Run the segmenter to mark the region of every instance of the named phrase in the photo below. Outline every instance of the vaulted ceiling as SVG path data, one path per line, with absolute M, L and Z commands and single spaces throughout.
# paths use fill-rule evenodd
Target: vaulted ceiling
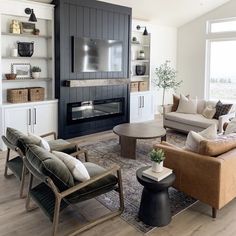
M 155 22 L 159 24 L 167 25 L 177 27 L 182 25 L 208 12 L 229 1 L 230 0 L 102 0 L 102 1 L 130 7 L 133 9 L 133 17 L 136 18 Z M 42 2 L 51 2 L 51 0 L 36 0 Z

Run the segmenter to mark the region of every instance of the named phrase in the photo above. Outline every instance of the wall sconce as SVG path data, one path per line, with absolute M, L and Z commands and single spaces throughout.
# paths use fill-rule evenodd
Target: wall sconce
M 139 29 L 144 28 L 144 30 L 143 35 L 148 36 L 148 32 L 146 28 L 146 26 L 142 26 L 138 25 L 136 27 L 137 30 L 141 30 Z
M 34 10 L 29 8 L 27 8 L 26 7 L 25 12 L 27 15 L 31 15 L 30 16 L 28 21 L 33 22 L 37 22 L 37 19 L 34 13 Z

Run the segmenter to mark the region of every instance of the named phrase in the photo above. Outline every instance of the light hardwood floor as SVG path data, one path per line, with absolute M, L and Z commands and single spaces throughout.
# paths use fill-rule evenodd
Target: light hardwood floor
M 13 177 L 9 179 L 5 179 L 3 176 L 5 157 L 6 152 L 0 152 L 0 236 L 49 236 L 51 231 L 51 224 L 47 217 L 38 209 L 31 212 L 25 212 L 24 199 L 19 199 L 18 195 L 19 185 L 17 180 Z M 236 236 L 236 200 L 234 200 L 221 210 L 218 213 L 217 219 L 213 220 L 211 217 L 211 208 L 202 203 L 198 202 L 173 218 L 172 222 L 168 226 L 161 228 L 157 228 L 146 234 L 149 236 L 211 236 Z M 76 212 L 74 208 L 68 208 L 64 211 L 60 220 L 59 235 L 65 235 L 76 227 L 80 223 L 84 223 L 90 220 L 108 212 L 108 211 L 105 207 L 95 200 L 80 203 Z M 82 236 L 139 236 L 143 234 L 138 231 L 119 217 L 116 217 L 108 221 L 80 234 Z M 107 139 L 115 135 L 110 131 L 75 139 L 73 139 L 81 143 L 88 143 L 96 141 L 100 139 Z

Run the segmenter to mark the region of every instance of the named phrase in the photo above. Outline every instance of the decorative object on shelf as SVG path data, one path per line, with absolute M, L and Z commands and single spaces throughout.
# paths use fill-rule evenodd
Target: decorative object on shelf
M 136 37 L 132 37 L 132 44 L 140 44 L 140 43 L 137 39 Z
M 144 36 L 148 36 L 148 32 L 146 26 L 142 26 L 138 25 L 136 27 L 137 30 L 141 30 L 139 29 L 144 28 L 143 36 L 144 34 Z
M 156 149 L 158 150 L 153 149 L 149 154 L 150 157 L 152 161 L 152 170 L 153 172 L 157 172 L 158 173 L 163 171 L 163 162 L 165 158 L 165 154 L 163 150 L 161 149 Z
M 18 52 L 17 48 L 12 48 L 11 51 L 11 57 L 17 57 L 18 56 Z
M 34 51 L 34 42 L 17 42 L 18 50 L 18 52 L 19 56 L 24 57 L 31 57 L 33 55 Z
M 140 76 L 145 74 L 146 70 L 146 65 L 136 65 L 135 69 L 136 73 L 136 75 Z
M 30 16 L 28 21 L 33 22 L 37 22 L 37 19 L 34 13 L 34 10 L 29 8 L 25 8 L 25 12 L 27 15 L 31 15 Z
M 35 28 L 35 24 L 33 23 L 25 22 L 21 22 L 21 33 L 24 34 L 34 34 Z
M 39 29 L 35 29 L 34 31 L 34 35 L 39 35 L 40 34 L 40 30 Z
M 12 20 L 11 24 L 10 25 L 10 33 L 16 34 L 20 34 L 21 32 L 20 26 L 20 22 L 17 20 Z
M 181 85 L 182 81 L 176 81 L 177 71 L 169 65 L 170 63 L 171 62 L 167 60 L 165 63 L 156 68 L 156 72 L 157 77 L 152 80 L 152 82 L 156 87 L 161 88 L 163 89 L 162 106 L 163 107 L 165 103 L 165 94 L 166 90 L 173 89 L 175 90 Z
M 148 91 L 148 82 L 146 81 L 140 81 L 139 83 L 138 90 L 141 91 Z
M 41 68 L 39 67 L 32 67 L 31 71 L 32 73 L 32 78 L 34 79 L 38 79 L 40 76 Z
M 15 89 L 7 89 L 7 102 L 14 103 L 21 103 L 28 102 L 28 89 L 24 88 L 19 88 Z
M 136 59 L 140 60 L 144 60 L 145 58 L 145 54 L 144 50 L 140 50 L 138 56 L 138 58 Z
M 17 75 L 17 74 L 12 73 L 9 73 L 5 74 L 6 79 L 9 80 L 15 80 Z
M 29 100 L 30 101 L 43 101 L 44 99 L 45 93 L 45 89 L 42 87 L 30 87 L 32 88 L 28 88 Z
M 11 66 L 11 72 L 17 75 L 16 78 L 19 79 L 31 78 L 31 65 L 28 63 L 13 63 Z

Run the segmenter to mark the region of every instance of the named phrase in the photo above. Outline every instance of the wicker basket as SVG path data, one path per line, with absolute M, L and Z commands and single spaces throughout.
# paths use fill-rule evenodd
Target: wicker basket
M 130 85 L 130 92 L 138 92 L 138 87 L 139 83 L 137 82 L 131 82 Z
M 146 81 L 142 81 L 140 82 L 139 83 L 139 91 L 147 91 L 148 89 L 148 82 Z
M 18 88 L 16 89 L 8 89 L 7 92 L 7 101 L 11 103 L 21 103 L 28 102 L 28 89 L 22 88 Z
M 29 101 L 40 101 L 44 100 L 45 94 L 45 89 L 42 87 L 33 87 L 28 89 L 29 91 Z

